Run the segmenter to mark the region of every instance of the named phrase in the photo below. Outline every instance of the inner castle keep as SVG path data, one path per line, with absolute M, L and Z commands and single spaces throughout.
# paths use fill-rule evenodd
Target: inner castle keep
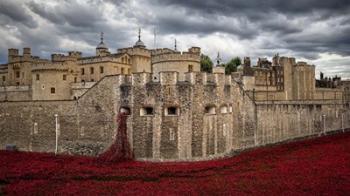
M 137 160 L 174 161 L 180 160 L 191 161 L 211 159 L 229 155 L 238 150 L 309 136 L 325 134 L 330 131 L 350 129 L 349 82 L 336 77 L 315 79 L 315 66 L 300 62 L 290 57 L 274 56 L 271 62 L 264 58 L 260 58 L 256 65 L 252 65 L 249 57 L 244 58 L 244 63 L 238 67 L 237 72 L 226 75 L 223 67 L 217 66 L 213 68 L 213 73 L 205 73 L 200 71 L 201 48 L 193 46 L 184 52 L 166 48 L 158 49 L 147 49 L 140 37 L 132 47 L 119 49 L 114 53 L 110 52 L 101 35 L 101 42 L 96 46 L 96 56 L 84 57 L 81 52 L 73 51 L 66 54 L 52 54 L 50 60 L 32 56 L 30 48 L 24 48 L 21 56 L 17 49 L 8 49 L 8 63 L 0 67 L 1 86 L 0 91 L 0 144 L 1 150 L 10 144 L 14 144 L 21 150 L 47 152 L 54 152 L 56 135 L 55 114 L 57 114 L 59 126 L 58 149 L 60 153 L 89 155 L 94 156 L 106 150 L 112 142 L 117 127 L 116 116 L 121 110 L 128 112 L 128 139 Z

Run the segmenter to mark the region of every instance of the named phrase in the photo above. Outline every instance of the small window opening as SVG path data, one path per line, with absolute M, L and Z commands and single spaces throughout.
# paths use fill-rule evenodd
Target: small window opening
M 174 141 L 175 139 L 175 132 L 171 127 L 169 130 L 169 139 L 170 141 Z
M 85 69 L 83 68 L 81 68 L 81 75 L 84 75 L 85 73 Z
M 226 106 L 222 106 L 220 109 L 220 113 L 224 114 L 227 113 L 228 113 L 228 107 Z
M 215 106 L 208 106 L 206 107 L 205 108 L 205 113 L 208 114 L 216 114 L 216 110 Z
M 129 115 L 131 114 L 131 111 L 129 107 L 121 107 L 119 112 L 124 114 Z
M 153 115 L 154 113 L 154 111 L 152 107 L 145 107 L 140 110 L 140 115 L 142 116 Z
M 55 94 L 55 88 L 51 88 L 51 90 L 50 88 L 51 94 Z
M 193 65 L 188 65 L 188 72 L 193 72 Z
M 166 112 L 166 116 L 177 116 L 178 114 L 178 108 L 174 107 L 169 107 L 165 110 Z
M 40 79 L 40 75 L 38 74 L 36 74 L 36 80 L 39 81 Z
M 100 68 L 100 72 L 101 74 L 104 73 L 104 67 L 102 65 Z
M 67 75 L 63 75 L 63 80 L 65 81 L 67 79 Z

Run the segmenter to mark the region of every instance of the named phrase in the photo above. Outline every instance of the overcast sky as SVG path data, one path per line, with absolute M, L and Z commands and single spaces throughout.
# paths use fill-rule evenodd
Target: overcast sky
M 200 0 L 36 0 L 0 0 L 0 63 L 7 63 L 7 48 L 16 48 L 31 47 L 34 55 L 48 58 L 51 53 L 64 52 L 75 50 L 82 51 L 85 56 L 94 54 L 96 46 L 99 42 L 99 35 L 101 31 L 105 33 L 105 42 L 113 53 L 119 48 L 132 46 L 137 40 L 138 27 L 142 27 L 142 39 L 148 48 L 154 48 L 154 31 L 156 31 L 156 46 L 174 48 L 174 39 L 177 39 L 179 49 L 185 50 L 191 46 L 200 46 L 204 54 L 208 54 L 213 60 L 219 51 L 224 61 L 236 56 L 242 57 L 251 56 L 254 65 L 257 57 L 270 57 L 279 52 L 280 56 L 295 56 L 298 60 L 307 62 L 316 65 L 317 75 L 321 70 L 327 75 L 340 75 L 344 78 L 350 78 L 350 0 L 344 0 Z

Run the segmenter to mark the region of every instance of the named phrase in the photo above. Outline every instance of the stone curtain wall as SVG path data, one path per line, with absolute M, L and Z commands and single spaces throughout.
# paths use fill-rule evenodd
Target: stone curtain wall
M 58 145 L 60 153 L 92 155 L 96 155 L 106 149 L 113 140 L 114 131 L 116 127 L 115 115 L 116 107 L 116 87 L 119 83 L 116 76 L 106 76 L 92 88 L 85 93 L 80 99 L 73 101 L 33 101 L 11 102 L 0 102 L 0 149 L 4 149 L 7 144 L 15 144 L 20 150 L 46 152 L 55 152 L 55 114 L 59 115 L 60 133 Z
M 192 161 L 211 159 L 232 155 L 233 151 L 240 150 L 312 135 L 317 135 L 334 130 L 350 127 L 350 109 L 338 100 L 314 101 L 275 101 L 253 102 L 251 97 L 232 77 L 221 74 L 189 73 L 185 74 L 185 81 L 180 81 L 176 72 L 162 72 L 159 76 L 159 81 L 152 81 L 152 74 L 146 73 L 133 74 L 133 77 L 122 75 L 105 77 L 97 83 L 77 100 L 67 101 L 38 101 L 0 102 L 0 146 L 2 150 L 6 144 L 15 144 L 21 150 L 33 151 L 54 152 L 55 148 L 55 121 L 54 114 L 58 114 L 60 126 L 59 153 L 90 155 L 94 156 L 104 151 L 112 143 L 117 125 L 115 119 L 116 115 L 122 108 L 130 111 L 127 122 L 128 130 L 128 138 L 136 158 L 140 160 L 163 161 L 177 160 Z M 169 106 L 177 108 L 177 115 L 167 115 Z M 145 108 L 152 108 L 154 112 L 145 115 Z
M 257 121 L 256 144 L 257 146 L 289 140 L 300 137 L 304 137 L 314 135 L 318 135 L 326 133 L 330 131 L 346 129 L 350 127 L 350 109 L 343 105 L 341 101 L 334 101 L 322 102 L 318 101 L 310 102 L 285 101 L 283 102 L 279 102 L 257 103 L 257 115 L 258 123 Z
M 2 102 L 0 105 L 0 141 L 1 149 L 4 149 L 6 144 L 15 144 L 20 150 L 46 152 L 53 152 L 55 149 L 55 114 L 59 114 L 61 129 L 61 140 L 76 138 L 76 132 L 77 128 L 76 123 L 76 117 L 75 113 L 76 107 L 75 103 L 71 101 L 24 101 L 22 102 Z

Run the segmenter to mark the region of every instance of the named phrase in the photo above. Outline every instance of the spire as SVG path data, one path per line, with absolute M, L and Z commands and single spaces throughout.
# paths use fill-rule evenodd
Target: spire
M 175 48 L 174 46 L 176 52 L 177 50 L 177 40 L 175 38 Z
M 104 34 L 105 33 L 101 32 L 100 37 L 100 43 L 98 44 L 97 49 L 107 49 L 107 47 L 105 43 L 104 42 L 104 37 L 103 39 Z
M 102 31 L 100 37 L 101 43 L 103 43 L 103 39 L 105 39 L 103 37 L 104 33 Z
M 220 66 L 220 62 L 221 60 L 219 52 L 218 52 L 216 60 L 217 61 L 217 65 L 215 66 L 219 67 Z
M 138 41 L 141 41 L 141 28 L 139 28 L 138 37 Z
M 146 47 L 142 41 L 141 40 L 141 28 L 139 28 L 138 35 L 138 40 L 135 44 L 134 47 L 145 48 L 146 48 Z

